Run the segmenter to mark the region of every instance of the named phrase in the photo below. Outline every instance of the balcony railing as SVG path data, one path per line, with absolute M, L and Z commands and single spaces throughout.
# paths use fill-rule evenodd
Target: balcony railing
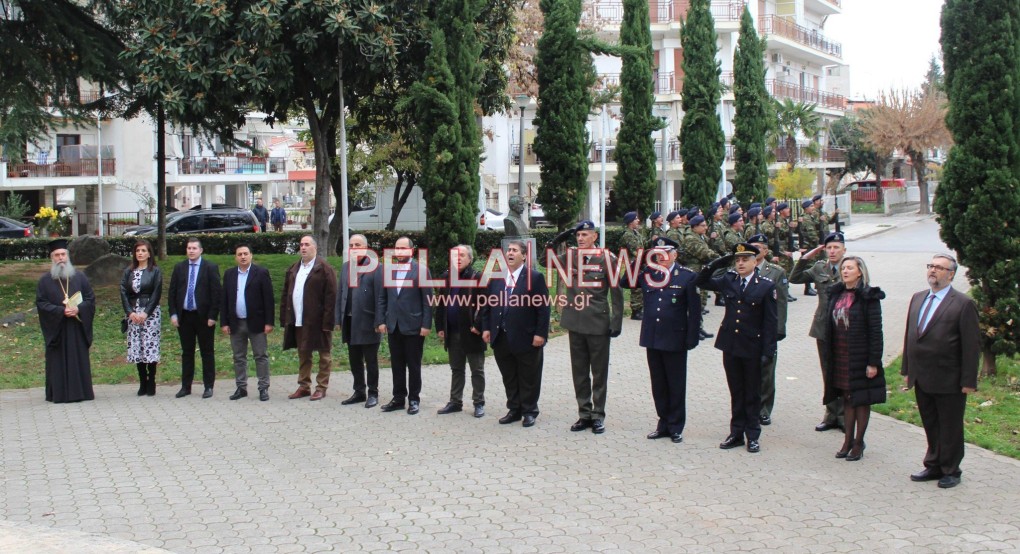
M 666 145 L 667 162 L 680 162 L 679 140 L 673 139 L 667 141 Z M 656 160 L 661 163 L 662 159 L 662 145 L 661 141 L 656 139 L 654 142 L 654 147 Z
M 539 160 L 533 149 L 533 144 L 525 144 L 525 165 L 531 165 L 538 164 Z M 520 159 L 520 146 L 517 142 L 511 145 L 511 165 L 519 165 Z
M 50 164 L 39 164 L 28 162 L 7 165 L 7 178 L 45 178 L 91 176 L 98 176 L 99 164 L 97 159 L 86 159 L 69 162 L 58 161 Z M 116 172 L 116 160 L 104 158 L 102 162 L 102 172 L 104 176 L 113 176 Z
M 797 145 L 796 160 L 803 162 L 841 162 L 846 160 L 846 152 L 844 149 L 832 148 L 820 148 L 817 155 L 809 155 L 804 147 Z M 774 149 L 774 154 L 777 161 L 784 162 L 788 159 L 787 147 L 778 147 Z
M 595 86 L 595 90 L 600 91 L 606 91 L 610 87 L 619 87 L 621 83 L 621 73 L 598 73 Z
M 615 159 L 614 155 L 616 146 L 615 141 L 607 140 L 604 144 L 596 142 L 592 143 L 589 154 L 589 163 L 602 163 L 602 156 L 604 153 L 606 163 L 614 163 Z
M 655 92 L 658 94 L 669 94 L 674 93 L 678 90 L 674 72 L 670 72 L 666 73 L 656 73 L 656 85 Z
M 842 47 L 840 43 L 828 40 L 823 34 L 816 30 L 801 26 L 788 19 L 774 15 L 767 15 L 759 17 L 759 32 L 764 35 L 773 34 L 787 38 L 821 52 L 842 59 Z
M 623 0 L 596 0 L 590 3 L 586 3 L 583 9 L 582 20 L 591 23 L 621 24 L 623 19 Z M 650 23 L 663 23 L 680 22 L 686 17 L 690 4 L 688 0 L 659 1 L 655 0 L 649 0 Z M 715 21 L 739 21 L 746 3 L 741 0 L 716 0 L 711 3 L 710 10 Z
M 765 82 L 770 95 L 779 99 L 790 99 L 805 103 L 812 103 L 824 108 L 839 110 L 846 110 L 847 106 L 846 98 L 841 95 L 816 89 L 800 86 L 796 84 L 770 79 Z
M 202 158 L 187 158 L 179 161 L 179 173 L 185 175 L 226 174 L 278 174 L 286 172 L 285 158 L 279 157 L 206 157 Z
M 65 94 L 55 98 L 48 95 L 45 100 L 45 107 L 51 108 L 65 106 L 69 105 L 71 97 Z M 98 91 L 79 91 L 78 96 L 78 102 L 81 104 L 86 104 L 98 101 L 103 95 Z

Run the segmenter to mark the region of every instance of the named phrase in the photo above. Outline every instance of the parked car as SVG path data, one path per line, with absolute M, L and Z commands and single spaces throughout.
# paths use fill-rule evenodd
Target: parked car
M 478 228 L 480 230 L 489 230 L 504 231 L 504 222 L 506 215 L 495 210 L 491 209 L 487 209 L 480 214 Z
M 6 217 L 0 217 L 0 238 L 24 238 L 33 236 L 33 230 L 32 225 L 23 223 Z
M 537 203 L 532 203 L 529 212 L 531 223 L 530 222 L 532 228 L 548 227 L 552 225 L 546 218 L 542 206 Z
M 168 234 L 225 233 L 259 232 L 260 228 L 256 217 L 250 210 L 238 208 L 217 208 L 213 209 L 193 209 L 176 212 L 167 215 L 166 229 Z M 127 228 L 124 236 L 149 235 L 158 233 L 156 225 L 140 225 Z

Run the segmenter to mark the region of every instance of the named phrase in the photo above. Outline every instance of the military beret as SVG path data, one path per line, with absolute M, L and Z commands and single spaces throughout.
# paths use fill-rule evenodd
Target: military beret
M 750 237 L 747 241 L 748 243 L 759 244 L 768 244 L 768 238 L 763 234 L 759 233 Z
M 650 247 L 667 250 L 672 250 L 679 249 L 680 245 L 678 243 L 667 237 L 663 237 L 659 236 L 650 243 Z
M 757 208 L 761 208 L 762 204 L 758 202 L 753 202 L 755 203 L 751 203 L 749 207 L 750 209 Z
M 623 220 L 624 224 L 629 224 L 637 219 L 638 215 L 636 211 L 632 211 L 625 214 Z
M 836 242 L 840 243 L 845 244 L 845 238 L 843 232 L 834 232 L 826 236 L 823 242 L 824 246 L 832 242 Z
M 767 206 L 766 206 L 762 212 L 763 214 L 766 218 L 770 216 L 772 214 L 773 210 L 773 206 L 769 205 Z
M 774 203 L 776 200 L 776 198 L 769 196 L 771 197 L 766 198 L 765 203 L 766 205 L 770 205 Z
M 705 217 L 701 215 L 698 215 L 694 217 L 689 222 L 692 227 L 700 224 L 705 222 Z
M 777 211 L 781 211 L 789 208 L 789 204 L 785 202 L 778 204 L 777 209 Z
M 685 208 L 680 208 L 677 212 L 677 213 L 680 217 L 684 217 L 688 216 L 688 214 L 689 210 Z
M 804 200 L 802 203 L 802 208 L 806 208 L 805 209 L 812 206 L 813 205 L 813 201 L 811 200 Z
M 666 220 L 667 222 L 671 222 L 674 219 L 680 216 L 679 212 L 678 211 L 675 211 L 671 212 L 667 215 Z
M 689 219 L 697 216 L 701 214 L 700 210 L 696 207 L 694 207 L 689 210 L 687 215 Z
M 736 256 L 757 256 L 759 252 L 758 248 L 748 243 L 739 243 L 733 246 L 733 254 Z
M 721 199 L 720 198 L 719 205 L 724 207 L 729 205 L 731 200 L 727 197 L 725 197 Z
M 728 218 L 728 224 L 732 226 L 733 225 L 737 222 L 742 220 L 742 216 L 739 214 L 735 213 L 731 213 Z
M 714 213 L 719 209 L 720 203 L 718 202 L 713 202 L 709 208 L 709 212 Z
M 730 206 L 729 211 L 730 214 L 733 214 L 737 212 L 740 208 L 739 204 L 734 203 L 734 204 Z
M 584 220 L 577 223 L 575 227 L 575 231 L 590 230 L 595 230 L 596 227 L 593 221 L 588 220 Z
M 812 197 L 812 201 L 814 202 L 817 201 L 822 200 L 822 195 L 816 195 Z
M 756 217 L 761 214 L 761 210 L 760 207 L 752 207 L 752 208 L 748 210 L 747 214 L 749 218 L 753 218 Z
M 653 212 L 652 212 L 650 216 L 649 215 L 650 220 L 654 220 L 658 218 L 662 215 L 660 211 L 655 211 Z

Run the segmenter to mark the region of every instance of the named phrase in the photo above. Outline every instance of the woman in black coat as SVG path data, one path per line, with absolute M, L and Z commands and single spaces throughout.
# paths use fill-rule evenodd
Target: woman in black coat
M 137 395 L 155 396 L 157 364 L 160 360 L 161 330 L 161 319 L 160 304 L 162 285 L 162 275 L 155 259 L 152 246 L 147 240 L 139 239 L 134 246 L 131 264 L 124 272 L 120 286 L 120 294 L 126 322 L 125 330 L 127 341 L 127 360 L 136 364 L 140 385 Z
M 865 446 L 864 437 L 870 417 L 870 405 L 886 402 L 886 383 L 882 366 L 883 340 L 881 301 L 886 295 L 879 288 L 870 286 L 867 267 L 860 257 L 847 256 L 840 264 L 842 282 L 830 287 L 826 335 L 827 355 L 824 404 L 840 397 L 844 399 L 845 433 L 844 443 L 835 456 L 849 461 L 862 459 Z

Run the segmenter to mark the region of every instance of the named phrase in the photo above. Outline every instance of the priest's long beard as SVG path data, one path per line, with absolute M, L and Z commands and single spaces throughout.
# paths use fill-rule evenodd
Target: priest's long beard
M 62 263 L 53 263 L 50 272 L 51 277 L 55 280 L 68 280 L 73 277 L 76 271 L 73 265 L 69 262 Z

